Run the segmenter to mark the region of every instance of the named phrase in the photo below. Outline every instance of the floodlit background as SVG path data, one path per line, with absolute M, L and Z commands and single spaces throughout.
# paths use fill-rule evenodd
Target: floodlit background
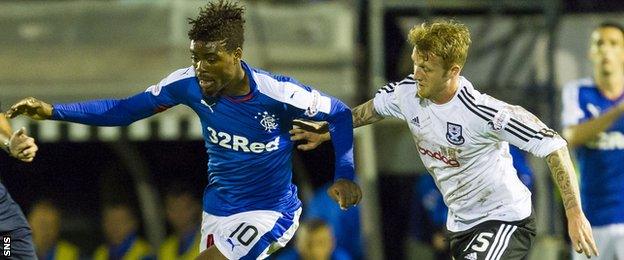
M 606 20 L 624 21 L 624 6 L 617 1 L 449 0 L 434 1 L 402 0 L 270 1 L 246 1 L 246 28 L 243 58 L 253 66 L 294 77 L 303 83 L 342 99 L 352 107 L 373 97 L 376 90 L 387 82 L 398 80 L 411 73 L 410 47 L 405 38 L 411 26 L 436 17 L 452 17 L 470 26 L 473 42 L 463 74 L 481 91 L 513 104 L 518 104 L 537 114 L 551 127 L 559 129 L 559 89 L 568 80 L 591 76 L 591 68 L 586 56 L 589 35 L 594 26 Z M 31 96 L 53 103 L 112 97 L 121 98 L 143 91 L 177 69 L 190 66 L 187 17 L 194 17 L 207 1 L 176 0 L 62 1 L 0 1 L 0 109 L 4 110 L 21 98 Z M 61 237 L 78 246 L 82 257 L 88 259 L 97 245 L 103 243 L 100 209 L 105 203 L 120 201 L 129 202 L 139 214 L 141 225 L 140 233 L 156 249 L 172 228 L 166 223 L 163 194 L 172 183 L 183 183 L 199 198 L 206 183 L 206 156 L 199 122 L 190 109 L 180 106 L 123 128 L 101 128 L 51 121 L 35 122 L 22 117 L 11 121 L 15 129 L 25 126 L 41 147 L 34 163 L 24 164 L 0 154 L 0 169 L 2 181 L 27 215 L 34 203 L 42 199 L 52 200 L 62 211 Z M 413 215 L 425 213 L 416 209 L 414 196 L 417 180 L 426 173 L 420 162 L 410 134 L 403 122 L 385 120 L 375 125 L 356 130 L 356 163 L 365 198 L 359 210 L 362 238 L 362 259 L 432 259 L 429 243 L 416 232 L 429 224 Z M 534 176 L 533 199 L 539 234 L 534 249 L 541 255 L 531 259 L 567 259 L 569 253 L 562 210 L 543 160 L 529 157 Z M 326 144 L 313 152 L 294 152 L 295 176 L 304 203 L 308 203 L 318 189 L 333 177 L 331 144 Z

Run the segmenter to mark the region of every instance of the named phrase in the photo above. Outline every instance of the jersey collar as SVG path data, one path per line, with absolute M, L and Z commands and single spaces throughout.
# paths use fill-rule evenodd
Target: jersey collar
M 257 83 L 256 83 L 252 73 L 251 67 L 245 62 L 241 60 L 241 65 L 243 68 L 244 72 L 247 76 L 250 89 L 249 93 L 239 96 L 226 96 L 224 95 L 225 98 L 235 103 L 240 103 L 245 102 L 253 98 L 255 92 L 257 88 Z

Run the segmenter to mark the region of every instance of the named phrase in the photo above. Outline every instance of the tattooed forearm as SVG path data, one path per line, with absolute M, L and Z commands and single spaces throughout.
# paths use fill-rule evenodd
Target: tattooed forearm
M 547 156 L 547 162 L 553 177 L 560 190 L 560 194 L 562 198 L 565 210 L 572 209 L 576 207 L 580 208 L 579 190 L 574 168 L 571 161 L 567 147 L 563 147 Z
M 356 128 L 365 125 L 373 123 L 383 119 L 383 117 L 377 114 L 374 108 L 373 100 L 371 99 L 365 103 L 356 107 L 352 109 L 353 123 L 353 127 Z

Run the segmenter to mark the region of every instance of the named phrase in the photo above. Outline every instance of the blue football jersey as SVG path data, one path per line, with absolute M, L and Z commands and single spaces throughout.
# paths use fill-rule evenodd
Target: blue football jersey
M 179 69 L 155 85 L 151 86 L 144 92 L 123 100 L 100 100 L 69 104 L 54 104 L 53 119 L 96 125 L 126 125 L 181 103 L 194 110 L 200 119 L 208 157 L 208 184 L 204 193 L 203 207 L 205 212 L 215 215 L 224 216 L 251 210 L 271 210 L 290 213 L 301 206 L 296 187 L 291 182 L 292 173 L 291 156 L 293 145 L 288 132 L 292 127 L 292 119 L 299 118 L 328 121 L 336 158 L 335 179 L 342 178 L 354 180 L 352 118 L 350 110 L 344 103 L 301 84 L 291 78 L 272 74 L 240 62 L 248 78 L 251 91 L 247 95 L 234 97 L 224 96 L 215 99 L 203 97 L 193 67 Z
M 581 176 L 580 184 L 582 205 L 587 218 L 593 226 L 599 226 L 617 223 L 624 223 L 624 163 L 624 118 L 620 117 L 613 125 L 586 144 L 576 148 L 576 157 Z M 624 99 L 624 95 L 615 100 L 611 100 L 602 95 L 595 84 L 591 79 L 583 79 L 566 85 L 563 91 L 562 125 L 566 127 L 585 122 L 606 112 L 615 106 Z

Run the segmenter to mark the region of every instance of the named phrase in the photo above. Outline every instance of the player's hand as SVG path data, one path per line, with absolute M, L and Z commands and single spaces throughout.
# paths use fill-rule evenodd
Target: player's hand
M 333 200 L 337 202 L 342 210 L 347 210 L 350 206 L 355 206 L 359 203 L 362 198 L 362 193 L 360 188 L 355 182 L 345 179 L 338 179 L 328 188 L 327 193 Z
M 22 128 L 12 134 L 9 141 L 9 147 L 10 155 L 15 158 L 24 162 L 32 162 L 38 150 L 38 148 L 33 138 L 28 136 L 26 133 L 25 128 Z
M 304 130 L 312 132 L 321 134 L 326 133 L 329 131 L 329 125 L 327 122 L 321 121 L 313 121 L 298 119 L 294 119 L 293 122 L 293 127 L 296 128 L 300 128 Z
M 585 216 L 582 212 L 578 213 L 574 212 L 576 213 L 567 214 L 568 220 L 568 226 L 569 234 L 573 248 L 577 253 L 581 253 L 585 254 L 588 258 L 592 256 L 598 256 L 599 253 L 597 248 L 592 234 L 592 230 L 589 222 Z
M 295 119 L 293 122 L 293 129 L 288 132 L 291 134 L 291 141 L 297 141 L 304 140 L 308 142 L 298 145 L 297 148 L 304 151 L 307 151 L 315 149 L 322 143 L 326 141 L 331 139 L 330 135 L 328 131 L 328 127 L 327 123 L 321 122 L 304 121 L 304 120 Z
M 24 115 L 37 120 L 42 120 L 51 118 L 52 114 L 52 106 L 47 103 L 32 97 L 30 97 L 21 100 L 14 104 L 6 113 L 8 118 L 14 118 L 19 115 Z
M 321 144 L 325 141 L 330 139 L 329 133 L 321 134 L 316 133 L 301 129 L 302 128 L 296 128 L 289 131 L 291 135 L 290 140 L 293 141 L 297 141 L 304 140 L 308 142 L 296 146 L 300 150 L 307 151 L 315 149 Z

